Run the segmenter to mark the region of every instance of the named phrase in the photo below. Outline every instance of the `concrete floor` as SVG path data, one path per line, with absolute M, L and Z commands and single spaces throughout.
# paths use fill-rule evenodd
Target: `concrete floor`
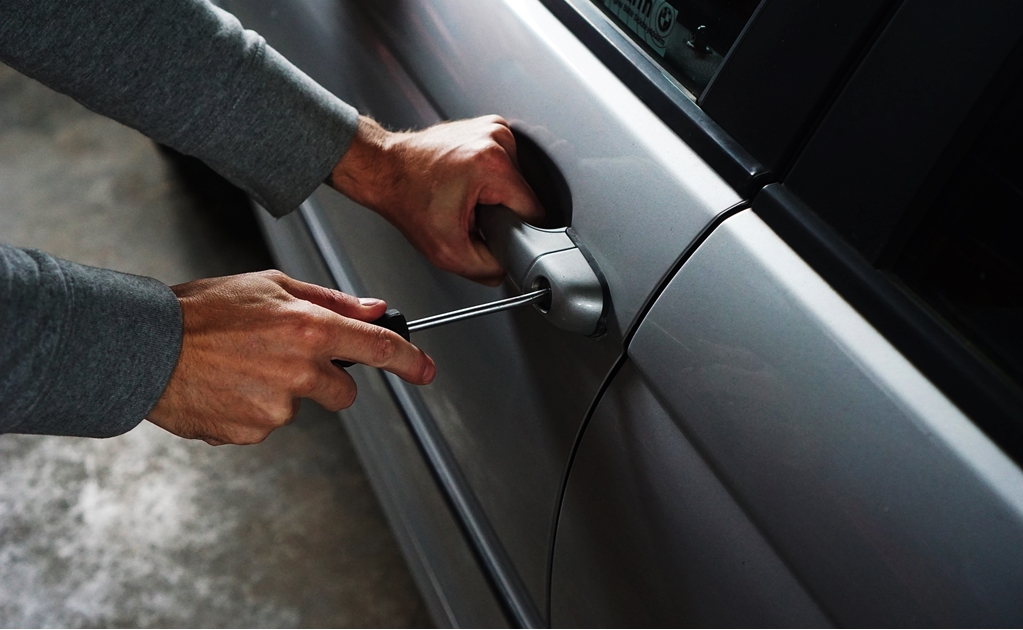
M 0 626 L 427 626 L 431 622 L 344 431 L 334 416 L 306 402 L 298 420 L 255 447 L 216 447 L 177 438 L 146 423 L 124 436 L 107 440 L 9 435 L 0 436 Z M 253 223 L 226 198 L 197 193 L 150 141 L 133 131 L 94 114 L 5 67 L 0 67 L 0 241 L 38 248 L 69 260 L 152 276 L 171 284 L 191 279 L 266 268 L 271 264 Z

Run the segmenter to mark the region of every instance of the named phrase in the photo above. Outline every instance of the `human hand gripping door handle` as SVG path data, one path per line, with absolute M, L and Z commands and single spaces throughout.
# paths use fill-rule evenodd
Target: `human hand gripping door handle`
M 522 292 L 550 288 L 549 299 L 535 305 L 553 325 L 564 330 L 597 337 L 604 332 L 604 318 L 606 290 L 600 276 L 565 228 L 541 229 L 525 223 L 509 209 L 502 206 L 481 206 L 477 208 L 477 225 L 488 247 L 507 272 L 511 282 Z

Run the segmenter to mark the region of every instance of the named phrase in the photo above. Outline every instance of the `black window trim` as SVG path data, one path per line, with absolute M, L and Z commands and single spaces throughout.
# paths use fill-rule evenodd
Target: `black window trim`
M 780 181 L 856 68 L 904 0 L 843 0 L 821 3 L 816 0 L 763 0 L 729 51 L 722 65 L 698 100 L 700 107 L 762 163 Z
M 890 8 L 877 15 L 869 8 L 853 4 L 854 20 L 849 12 L 811 2 L 816 10 L 807 11 L 807 0 L 762 0 L 725 57 L 720 69 L 697 101 L 648 54 L 593 3 L 601 0 L 539 0 L 667 125 L 745 199 L 750 199 L 764 186 L 778 179 L 777 170 L 787 167 L 776 155 L 792 156 L 792 151 L 801 145 L 814 126 L 810 123 L 760 124 L 741 124 L 750 121 L 761 121 L 771 109 L 767 104 L 778 105 L 774 110 L 800 112 L 807 121 L 813 121 L 830 102 L 830 94 L 840 89 L 862 49 L 868 47 L 893 4 L 898 5 L 903 0 L 876 0 Z M 775 38 L 781 29 L 792 27 L 794 15 L 800 18 L 798 28 L 839 30 L 847 41 L 844 47 L 826 46 L 827 50 L 814 50 L 794 32 L 789 34 L 787 45 L 772 48 L 766 58 L 759 45 L 742 46 L 746 37 L 761 42 Z M 814 84 L 813 90 L 790 90 L 780 94 L 770 86 L 777 82 L 787 85 Z M 758 158 L 748 147 L 765 147 L 773 166 Z M 792 55 L 812 57 L 815 63 L 791 63 Z M 742 142 L 727 131 L 732 126 L 742 127 Z
M 621 80 L 675 133 L 702 158 L 731 186 L 744 198 L 750 198 L 761 188 L 772 180 L 772 174 L 703 111 L 648 55 L 623 33 L 595 6 L 586 0 L 538 0 L 553 14 Z

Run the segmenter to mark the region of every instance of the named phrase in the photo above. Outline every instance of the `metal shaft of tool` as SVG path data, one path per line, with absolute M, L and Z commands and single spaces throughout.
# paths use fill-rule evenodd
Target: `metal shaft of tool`
M 455 311 L 436 315 L 408 322 L 408 329 L 410 333 L 480 316 L 509 309 L 520 306 L 540 302 L 549 295 L 550 289 L 546 288 L 526 293 L 519 296 L 500 300 Z

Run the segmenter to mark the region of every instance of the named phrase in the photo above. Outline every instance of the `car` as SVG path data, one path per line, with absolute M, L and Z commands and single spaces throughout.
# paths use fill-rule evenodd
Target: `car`
M 246 0 L 221 3 L 318 82 L 391 129 L 422 128 L 443 120 L 498 113 L 513 124 L 524 175 L 548 211 L 544 225 L 525 226 L 500 209 L 480 208 L 481 233 L 511 272 L 503 287 L 487 288 L 433 268 L 385 220 L 324 187 L 285 220 L 259 216 L 280 268 L 299 279 L 385 299 L 411 320 L 551 286 L 551 302 L 415 333 L 412 340 L 436 359 L 437 380 L 419 389 L 381 371 L 352 366 L 360 396 L 342 416 L 436 623 L 454 626 L 793 626 L 1020 625 L 1023 621 L 1023 218 L 1023 3 L 999 0 L 425 0 Z

